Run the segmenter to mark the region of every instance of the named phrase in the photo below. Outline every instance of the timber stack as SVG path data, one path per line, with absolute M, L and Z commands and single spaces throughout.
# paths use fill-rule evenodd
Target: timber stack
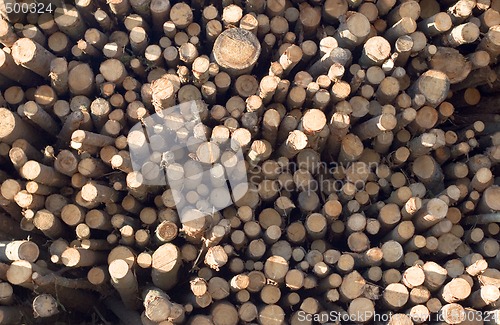
M 0 324 L 250 324 L 275 325 L 359 323 L 394 324 L 500 324 L 500 0 L 191 0 L 77 0 L 70 2 L 21 0 L 0 3 Z

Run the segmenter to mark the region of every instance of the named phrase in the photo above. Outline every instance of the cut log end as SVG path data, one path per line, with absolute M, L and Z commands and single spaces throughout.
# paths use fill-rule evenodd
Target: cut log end
M 33 59 L 36 54 L 36 45 L 34 41 L 28 38 L 24 38 L 17 40 L 12 49 L 13 53 L 13 56 L 18 64 L 24 64 L 29 62 Z
M 50 317 L 55 315 L 59 312 L 58 307 L 58 303 L 56 299 L 52 295 L 48 294 L 41 294 L 34 299 L 32 304 L 34 316 L 42 318 Z
M 240 75 L 250 71 L 257 61 L 261 51 L 260 43 L 258 41 L 255 35 L 248 31 L 240 28 L 231 28 L 221 33 L 217 38 L 214 44 L 214 51 L 213 49 L 214 58 L 221 68 L 226 69 L 228 73 L 234 76 Z

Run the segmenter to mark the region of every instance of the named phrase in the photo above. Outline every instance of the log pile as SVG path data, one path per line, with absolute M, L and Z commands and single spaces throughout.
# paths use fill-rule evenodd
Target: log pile
M 16 7 L 9 0 L 0 5 L 0 320 L 0 324 L 251 324 L 333 324 L 341 322 L 401 324 L 498 324 L 500 305 L 500 74 L 500 1 L 496 0 L 372 0 L 246 0 L 170 2 L 166 0 L 80 0 L 72 2 L 24 0 Z

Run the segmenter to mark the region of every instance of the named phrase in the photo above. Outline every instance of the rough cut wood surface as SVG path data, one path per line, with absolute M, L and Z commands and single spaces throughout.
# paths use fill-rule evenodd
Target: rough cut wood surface
M 126 0 L 18 1 L 0 2 L 0 324 L 218 324 L 342 324 L 498 324 L 485 316 L 499 312 L 500 286 L 500 98 L 500 2 L 496 0 L 326 0 L 292 1 L 283 0 L 211 1 Z

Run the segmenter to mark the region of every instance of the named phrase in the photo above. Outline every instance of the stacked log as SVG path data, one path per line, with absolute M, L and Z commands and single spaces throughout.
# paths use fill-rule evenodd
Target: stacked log
M 306 324 L 317 323 L 458 324 L 493 324 L 500 310 L 500 176 L 500 83 L 500 5 L 495 1 L 356 1 L 352 0 L 298 1 L 273 0 L 217 1 L 110 0 L 104 1 L 77 1 L 72 5 L 57 1 L 5 1 L 0 8 L 0 324 L 101 322 L 105 324 Z

